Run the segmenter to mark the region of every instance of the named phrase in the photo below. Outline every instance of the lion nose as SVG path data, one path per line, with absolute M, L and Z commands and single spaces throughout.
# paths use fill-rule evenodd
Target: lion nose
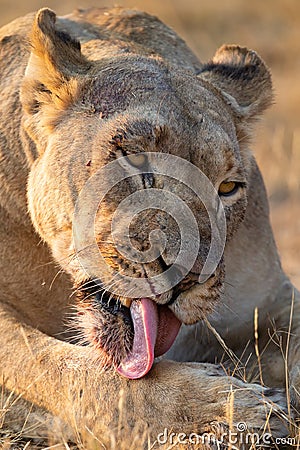
M 174 264 L 166 258 L 163 252 L 158 259 L 161 267 L 172 284 L 174 286 L 183 281 L 189 284 L 201 283 L 205 283 L 213 279 L 216 275 L 216 271 L 209 274 L 204 274 L 199 271 L 195 272 L 193 270 L 189 270 L 185 267 L 180 266 L 179 264 Z
M 191 281 L 197 282 L 201 284 L 207 282 L 211 280 L 216 277 L 216 272 L 214 272 L 210 274 L 206 274 L 190 272 L 187 276 L 186 278 L 187 278 Z
M 168 264 L 163 256 L 164 255 L 160 255 L 158 259 L 158 261 L 164 273 L 164 277 L 169 280 L 170 284 L 170 288 L 174 287 L 185 277 L 186 273 L 186 269 L 177 264 Z

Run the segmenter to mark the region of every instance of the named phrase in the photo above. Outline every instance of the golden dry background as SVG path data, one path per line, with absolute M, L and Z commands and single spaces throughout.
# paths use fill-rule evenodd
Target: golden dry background
M 253 142 L 253 147 L 266 182 L 271 205 L 271 217 L 284 268 L 300 289 L 300 131 L 300 0 L 143 0 L 119 0 L 118 5 L 141 9 L 159 16 L 165 22 L 176 30 L 188 43 L 200 59 L 204 61 L 211 58 L 218 47 L 224 43 L 237 43 L 252 48 L 259 52 L 272 70 L 274 84 L 276 103 L 258 125 Z M 0 0 L 0 26 L 19 16 L 44 6 L 52 8 L 60 15 L 65 14 L 78 7 L 100 6 L 114 6 L 115 1 L 69 0 L 64 1 L 54 0 L 20 0 L 16 1 Z

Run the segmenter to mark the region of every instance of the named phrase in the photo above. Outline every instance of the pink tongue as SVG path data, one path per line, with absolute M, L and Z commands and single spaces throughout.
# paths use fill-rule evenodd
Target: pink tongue
M 181 324 L 168 307 L 164 306 L 157 307 L 157 304 L 149 298 L 141 298 L 143 299 L 133 301 L 131 305 L 130 309 L 134 330 L 134 337 L 132 349 L 130 353 L 121 363 L 117 369 L 117 372 L 127 378 L 134 379 L 143 377 L 152 367 L 154 356 L 159 356 L 167 351 L 173 343 L 178 333 Z

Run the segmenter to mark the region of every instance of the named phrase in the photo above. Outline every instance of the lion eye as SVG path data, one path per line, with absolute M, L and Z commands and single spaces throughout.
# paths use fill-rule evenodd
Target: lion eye
M 145 165 L 147 161 L 147 158 L 145 154 L 130 154 L 126 156 L 126 157 L 128 161 L 132 166 L 140 168 L 141 167 Z
M 227 181 L 229 182 L 222 182 L 219 187 L 219 192 L 218 190 L 219 195 L 225 196 L 229 196 L 234 194 L 237 190 L 239 186 L 238 183 L 231 181 Z

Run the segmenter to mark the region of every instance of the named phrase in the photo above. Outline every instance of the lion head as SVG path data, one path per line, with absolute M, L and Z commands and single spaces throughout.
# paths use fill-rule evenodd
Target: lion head
M 154 357 L 167 351 L 174 341 L 181 323 L 193 324 L 211 312 L 218 301 L 223 287 L 226 268 L 222 250 L 209 273 L 202 274 L 207 260 L 217 256 L 210 253 L 212 239 L 211 212 L 218 222 L 221 216 L 226 220 L 226 237 L 224 245 L 231 239 L 245 215 L 249 174 L 251 169 L 251 155 L 247 147 L 251 125 L 272 101 L 271 76 L 263 61 L 255 52 L 234 45 L 221 47 L 211 61 L 194 71 L 151 51 L 149 42 L 126 42 L 126 52 L 120 36 L 119 48 L 100 36 L 82 44 L 65 32 L 52 11 L 43 8 L 36 16 L 30 37 L 31 51 L 22 88 L 23 122 L 30 144 L 36 149 L 37 157 L 32 165 L 28 185 L 28 200 L 30 215 L 37 231 L 50 247 L 54 257 L 73 280 L 78 294 L 76 322 L 88 343 L 92 343 L 108 364 L 112 362 L 119 372 L 129 378 L 139 378 L 150 370 Z M 186 249 L 185 257 L 177 263 L 183 245 Z M 186 230 L 182 240 L 181 222 Z

